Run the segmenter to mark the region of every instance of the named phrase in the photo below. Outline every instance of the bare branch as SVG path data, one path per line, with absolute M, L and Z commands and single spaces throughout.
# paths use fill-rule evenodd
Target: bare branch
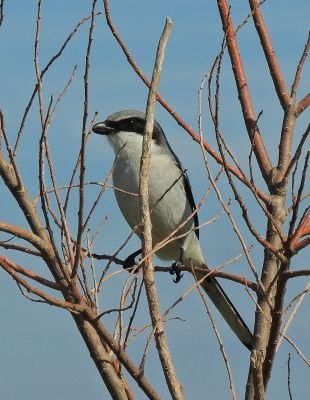
M 46 73 L 52 65 L 62 54 L 66 47 L 69 43 L 73 37 L 82 25 L 92 17 L 90 16 L 86 17 L 79 21 L 73 30 L 68 36 L 59 50 L 48 62 L 41 72 L 41 80 Z M 28 103 L 25 109 L 22 119 L 18 132 L 13 152 L 14 157 L 16 156 L 19 144 L 26 121 L 29 112 L 32 106 L 33 102 L 38 90 L 38 84 L 36 84 L 32 94 Z
M 292 100 L 287 90 L 283 76 L 274 50 L 270 39 L 268 31 L 261 14 L 259 2 L 256 0 L 249 0 L 249 2 L 252 12 L 254 24 L 260 39 L 260 40 L 270 72 L 274 85 L 275 89 L 282 107 L 284 110 L 287 109 L 292 102 Z
M 285 337 L 286 333 L 294 318 L 296 314 L 306 295 L 310 289 L 310 280 L 309 280 L 306 286 L 303 290 L 301 294 L 298 296 L 298 300 L 294 308 L 286 322 L 284 328 L 282 329 L 281 336 L 278 342 L 276 351 L 278 351 L 279 348 L 281 344 L 283 337 Z M 292 302 L 289 303 L 292 304 Z
M 29 292 L 34 294 L 41 298 L 47 303 L 54 306 L 66 309 L 72 312 L 84 313 L 85 309 L 85 305 L 79 304 L 75 304 L 68 301 L 63 301 L 49 295 L 41 290 L 36 288 L 28 283 L 27 281 L 20 277 L 18 273 L 15 270 L 5 258 L 1 257 L 0 262 L 3 269 L 10 274 L 15 281 L 22 286 Z M 27 271 L 25 274 L 26 275 Z
M 0 247 L 5 248 L 3 249 L 18 251 L 22 252 L 26 254 L 29 254 L 34 256 L 41 257 L 41 253 L 33 249 L 25 247 L 25 246 L 18 245 L 16 244 L 8 243 L 8 241 L 0 241 Z
M 220 13 L 223 29 L 227 36 L 227 45 L 237 88 L 240 102 L 243 114 L 244 121 L 247 129 L 248 135 L 254 146 L 254 152 L 263 176 L 267 183 L 269 180 L 269 175 L 272 169 L 272 166 L 270 161 L 261 136 L 255 122 L 257 119 L 254 112 L 251 98 L 246 77 L 241 58 L 232 22 L 228 5 L 226 0 L 217 0 L 218 8 Z
M 74 262 L 72 267 L 71 278 L 72 280 L 76 279 L 79 264 L 81 247 L 82 238 L 84 230 L 84 205 L 85 199 L 84 192 L 85 170 L 86 170 L 85 157 L 85 148 L 86 144 L 87 132 L 88 108 L 88 85 L 90 66 L 90 54 L 92 46 L 93 39 L 93 35 L 95 16 L 95 9 L 97 0 L 93 0 L 92 5 L 91 18 L 91 22 L 89 30 L 88 41 L 85 59 L 84 84 L 84 106 L 81 141 L 80 154 L 80 160 L 79 197 L 78 220 L 78 226 L 77 237 L 75 247 L 76 245 Z
M 15 263 L 11 260 L 7 259 L 7 258 L 0 255 L 0 264 L 2 265 L 6 265 L 6 268 L 9 267 L 16 272 L 25 276 L 43 285 L 52 289 L 60 291 L 60 290 L 64 288 L 59 284 L 51 281 L 37 274 L 30 270 L 20 266 Z
M 307 139 L 310 132 L 310 124 L 308 124 L 308 125 L 300 140 L 300 141 L 296 149 L 295 153 L 290 162 L 284 175 L 284 179 L 287 179 L 292 169 L 299 159 L 303 148 L 303 146 Z
M 296 117 L 297 117 L 304 111 L 309 107 L 310 103 L 310 93 L 308 93 L 305 97 L 298 102 L 295 113 L 296 113 Z
M 106 328 L 93 312 L 89 309 L 87 309 L 86 312 L 89 320 L 92 325 L 99 334 L 101 339 L 105 341 L 117 357 L 118 361 L 119 360 L 146 395 L 148 399 L 155 400 L 161 400 L 161 398 L 140 370 L 131 360 L 125 352 L 120 344 L 114 339 Z
M 304 50 L 301 57 L 296 69 L 296 72 L 293 84 L 292 83 L 291 93 L 291 97 L 294 98 L 296 97 L 298 87 L 302 72 L 303 67 L 309 52 L 310 44 L 310 32 L 308 32 L 308 36 L 307 41 L 305 45 Z M 297 106 L 298 108 L 298 103 Z
M 284 275 L 285 278 L 288 279 L 299 277 L 305 276 L 309 276 L 310 274 L 310 269 L 300 269 L 302 270 L 289 271 L 285 272 Z
M 141 217 L 143 225 L 142 238 L 142 254 L 144 258 L 143 267 L 143 277 L 154 333 L 157 349 L 171 397 L 176 400 L 183 399 L 183 395 L 180 384 L 177 378 L 174 366 L 172 361 L 164 331 L 164 327 L 160 312 L 158 296 L 154 278 L 154 273 L 152 259 L 149 255 L 152 249 L 152 229 L 149 205 L 148 188 L 148 176 L 151 154 L 151 146 L 156 99 L 156 93 L 160 77 L 164 55 L 165 48 L 169 38 L 172 27 L 171 19 L 167 17 L 164 29 L 159 42 L 154 66 L 152 80 L 147 101 L 146 114 L 146 121 L 144 131 L 140 166 L 139 183 Z
M 294 202 L 292 216 L 291 220 L 289 224 L 288 241 L 288 249 L 294 251 L 299 239 L 306 234 L 310 234 L 306 230 L 309 223 L 310 215 L 309 210 L 309 206 L 305 211 L 295 232 L 293 233 L 295 225 L 297 220 L 299 208 L 304 187 L 306 179 L 306 175 L 308 166 L 308 162 L 310 157 L 310 152 L 309 150 L 306 156 L 300 184 L 297 195 L 296 201 Z
M 1 109 L 0 110 L 0 135 L 1 133 L 0 139 L 3 137 L 6 147 L 10 162 L 15 174 L 16 183 L 20 190 L 24 189 L 23 188 L 23 184 L 21 176 L 10 145 L 5 127 L 4 118 L 4 116 Z M 0 145 L 0 150 L 2 150 L 1 147 Z

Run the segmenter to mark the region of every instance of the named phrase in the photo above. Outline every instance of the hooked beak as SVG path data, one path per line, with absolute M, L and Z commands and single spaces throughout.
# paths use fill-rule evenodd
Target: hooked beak
M 115 133 L 116 131 L 116 129 L 112 127 L 108 126 L 106 121 L 102 122 L 100 122 L 94 125 L 92 129 L 93 132 L 97 134 L 105 135 L 109 135 Z

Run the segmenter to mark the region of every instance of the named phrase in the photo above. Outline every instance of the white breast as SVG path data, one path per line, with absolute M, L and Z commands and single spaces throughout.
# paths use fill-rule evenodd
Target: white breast
M 184 221 L 192 212 L 184 189 L 182 173 L 168 149 L 158 146 L 153 140 L 149 176 L 149 197 L 151 213 L 153 246 L 162 241 Z M 113 173 L 113 182 L 115 190 L 115 195 L 120 209 L 125 219 L 132 229 L 141 222 L 139 210 L 139 172 L 143 136 L 130 132 L 120 132 L 115 135 L 108 136 L 109 141 L 112 145 L 116 154 L 123 145 L 125 145 L 119 154 L 119 158 Z M 185 259 L 191 258 L 195 264 L 204 262 L 198 241 L 194 232 L 185 237 L 173 241 L 156 253 L 161 259 L 179 260 L 181 247 L 183 247 Z M 178 231 L 177 235 L 187 232 L 194 228 L 194 222 L 192 218 Z M 141 235 L 138 229 L 137 234 Z

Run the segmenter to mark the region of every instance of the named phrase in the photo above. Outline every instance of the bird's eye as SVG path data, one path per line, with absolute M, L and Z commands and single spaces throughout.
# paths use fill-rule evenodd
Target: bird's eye
M 134 126 L 135 122 L 132 118 L 129 122 L 130 126 Z

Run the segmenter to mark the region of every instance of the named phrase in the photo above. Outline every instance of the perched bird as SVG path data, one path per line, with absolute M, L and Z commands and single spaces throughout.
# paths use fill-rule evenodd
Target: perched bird
M 149 202 L 151 214 L 153 246 L 161 242 L 177 229 L 174 235 L 176 239 L 168 243 L 157 251 L 155 255 L 164 260 L 172 260 L 182 264 L 202 268 L 206 265 L 199 242 L 198 221 L 194 199 L 186 172 L 169 144 L 160 124 L 155 119 L 152 137 L 150 166 L 148 178 Z M 136 230 L 137 235 L 142 236 L 139 227 L 141 223 L 138 193 L 139 193 L 139 177 L 140 163 L 145 122 L 145 113 L 133 110 L 124 110 L 112 114 L 103 122 L 98 123 L 93 126 L 93 132 L 107 136 L 109 142 L 118 158 L 113 173 L 113 186 L 118 205 L 129 226 L 133 229 L 138 226 Z M 251 349 L 253 338 L 251 332 L 230 300 L 215 278 L 209 277 L 200 284 L 233 331 L 247 348 Z M 134 257 L 141 253 L 140 249 L 127 258 L 126 263 L 131 267 L 134 263 Z

